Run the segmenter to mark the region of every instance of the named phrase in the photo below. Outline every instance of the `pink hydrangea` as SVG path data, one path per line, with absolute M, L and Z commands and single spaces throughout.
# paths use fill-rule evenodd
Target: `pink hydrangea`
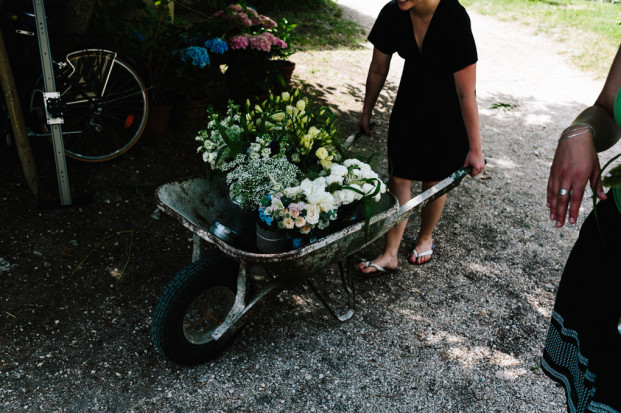
M 243 26 L 249 27 L 254 25 L 253 22 L 247 15 L 243 13 L 240 13 L 235 16 L 235 17 L 238 23 Z
M 287 43 L 282 40 L 273 35 L 273 34 L 269 32 L 262 33 L 267 39 L 269 42 L 271 46 L 276 46 L 282 48 L 287 48 Z
M 269 29 L 274 28 L 277 26 L 277 23 L 269 17 L 267 16 L 261 16 L 262 20 L 262 24 L 263 24 L 265 28 Z
M 233 36 L 228 42 L 228 45 L 231 50 L 239 50 L 246 49 L 249 45 L 249 41 L 247 37 L 243 35 Z
M 274 45 L 281 48 L 285 49 L 288 47 L 287 43 L 282 40 L 278 38 L 275 38 L 275 43 L 272 45 Z
M 265 35 L 267 33 L 263 33 L 258 35 L 250 36 L 249 40 L 250 44 L 250 48 L 254 50 L 269 52 L 271 48 L 271 43 Z

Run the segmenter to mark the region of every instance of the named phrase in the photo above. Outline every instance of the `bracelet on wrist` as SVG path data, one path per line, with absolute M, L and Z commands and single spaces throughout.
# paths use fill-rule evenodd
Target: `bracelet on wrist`
M 568 139 L 577 136 L 581 135 L 587 132 L 591 132 L 595 136 L 595 130 L 590 124 L 584 123 L 577 123 L 571 125 L 562 132 L 559 142 L 565 139 Z

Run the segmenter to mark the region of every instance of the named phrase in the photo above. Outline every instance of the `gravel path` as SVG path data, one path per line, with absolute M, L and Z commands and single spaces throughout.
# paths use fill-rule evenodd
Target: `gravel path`
M 594 101 L 603 82 L 570 67 L 560 52 L 566 47 L 530 33 L 521 26 L 470 13 L 479 51 L 478 92 L 487 167 L 485 175 L 465 181 L 452 191 L 434 240 L 438 244 L 432 263 L 419 267 L 408 266 L 406 259 L 419 220 L 410 219 L 398 275 L 358 282 L 356 316 L 345 324 L 334 320 L 305 286 L 297 286 L 270 299 L 256 312 L 224 355 L 209 364 L 187 369 L 167 363 L 153 348 L 149 336 L 150 311 L 169 274 L 153 285 L 127 292 L 145 294 L 130 305 L 109 296 L 88 311 L 73 309 L 76 317 L 88 317 L 90 325 L 79 322 L 63 331 L 83 331 L 84 338 L 70 338 L 59 332 L 67 320 L 33 328 L 22 325 L 0 339 L 0 411 L 232 412 L 564 412 L 564 394 L 540 371 L 538 363 L 560 273 L 578 231 L 576 225 L 555 230 L 546 217 L 545 184 L 557 137 L 565 125 L 584 107 Z M 360 50 L 299 53 L 293 56 L 297 66 L 294 78 L 317 91 L 318 96 L 337 109 L 347 128 L 354 128 L 359 113 L 371 50 L 367 44 Z M 387 118 L 398 82 L 401 63 L 395 57 L 387 86 L 375 113 L 379 125 L 373 136 L 360 138 L 358 149 L 383 151 Z M 368 29 L 379 9 L 380 1 L 339 0 L 346 14 Z M 315 275 L 329 291 L 336 285 L 333 273 Z M 373 258 L 382 247 L 380 242 L 361 252 L 358 258 Z M 171 220 L 154 224 L 156 232 L 177 224 Z M 19 347 L 40 349 L 25 354 Z M 8 266 L 0 274 L 9 278 Z

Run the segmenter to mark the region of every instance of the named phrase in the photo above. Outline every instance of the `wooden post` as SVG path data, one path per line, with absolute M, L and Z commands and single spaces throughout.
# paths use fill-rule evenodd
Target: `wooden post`
M 20 102 L 5 45 L 1 31 L 0 32 L 0 80 L 8 109 L 15 141 L 24 174 L 28 185 L 33 194 L 38 198 L 38 186 L 39 182 L 34 159 L 29 143 Z

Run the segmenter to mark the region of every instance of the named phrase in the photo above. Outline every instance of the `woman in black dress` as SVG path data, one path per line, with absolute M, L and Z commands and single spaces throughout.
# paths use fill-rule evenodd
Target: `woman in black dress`
M 619 264 L 621 249 L 621 186 L 614 187 L 605 195 L 600 184 L 596 186 L 601 169 L 597 154 L 615 144 L 621 135 L 621 50 L 620 46 L 603 89 L 594 105 L 584 110 L 562 134 L 557 147 L 548 181 L 547 198 L 551 218 L 558 227 L 562 227 L 567 217 L 570 225 L 576 222 L 587 182 L 600 200 L 596 207 L 597 215 L 593 212 L 587 217 L 565 267 L 558 290 L 541 364 L 543 371 L 565 388 L 567 397 L 567 410 L 572 413 L 591 412 L 621 412 L 621 268 Z
M 391 116 L 387 141 L 390 172 L 390 189 L 402 205 L 410 200 L 413 181 L 422 181 L 422 190 L 426 190 L 462 166 L 471 166 L 474 177 L 484 169 L 484 160 L 481 147 L 478 110 L 475 92 L 477 52 L 467 13 L 457 0 L 394 0 L 383 7 L 368 37 L 374 48 L 366 84 L 366 91 L 361 119 L 358 127 L 369 135 L 371 114 L 386 78 L 393 53 L 397 52 L 406 61 Z M 446 199 L 445 195 L 424 207 L 421 214 L 421 225 L 409 263 L 422 264 L 429 261 L 433 252 L 432 232 L 441 215 Z M 398 267 L 397 252 L 408 220 L 404 220 L 387 233 L 384 253 L 372 261 L 358 264 L 360 271 L 367 274 L 391 271 Z

